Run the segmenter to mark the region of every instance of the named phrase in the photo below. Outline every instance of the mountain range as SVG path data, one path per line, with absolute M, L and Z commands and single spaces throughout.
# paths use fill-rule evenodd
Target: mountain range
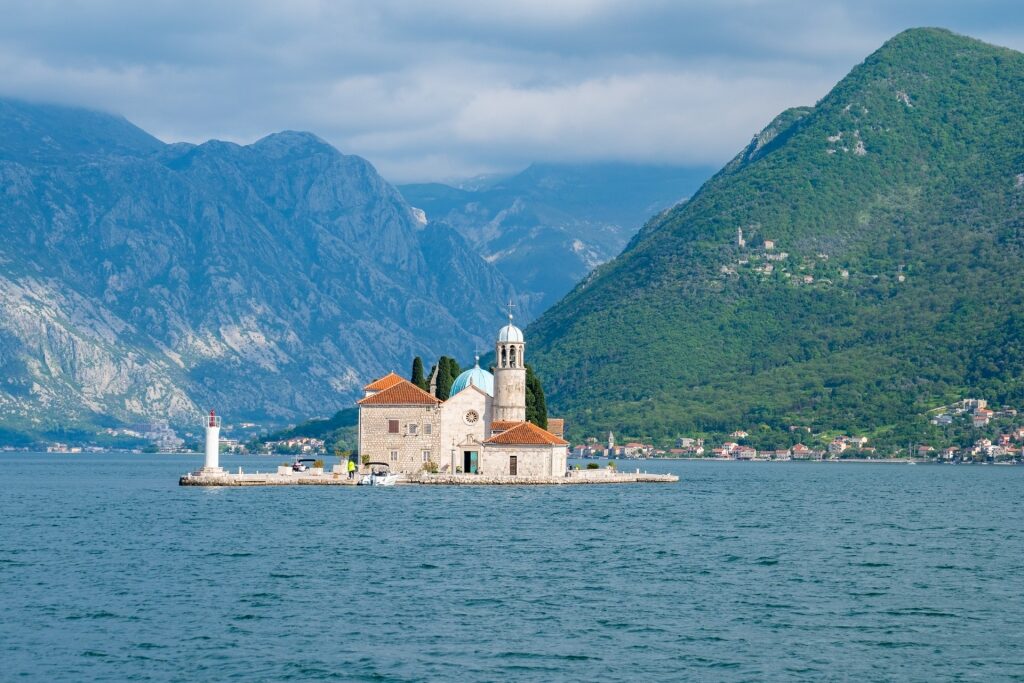
M 878 444 L 933 437 L 925 411 L 968 396 L 1024 408 L 1024 166 L 1024 55 L 939 29 L 913 29 L 897 35 L 855 68 L 816 104 L 782 112 L 687 202 L 649 221 L 618 257 L 598 268 L 527 329 L 531 359 L 544 382 L 551 408 L 569 418 L 577 436 L 608 430 L 655 439 L 745 429 L 783 446 L 801 437 L 788 431 L 791 426 L 867 434 Z
M 483 178 L 457 186 L 435 183 L 399 185 L 398 189 L 413 206 L 423 209 L 429 222 L 453 227 L 514 285 L 516 289 L 539 313 L 558 301 L 595 267 L 617 255 L 641 226 L 652 216 L 685 200 L 711 175 L 714 169 L 700 166 L 665 166 L 606 162 L 573 164 L 537 163 L 514 175 Z
M 7 436 L 83 424 L 115 424 L 158 417 L 182 424 L 212 406 L 236 419 L 284 420 L 329 413 L 350 403 L 358 387 L 387 368 L 405 367 L 413 355 L 462 354 L 490 344 L 505 301 L 519 298 L 510 282 L 452 227 L 426 223 L 365 159 L 343 154 L 309 133 L 282 132 L 246 146 L 217 141 L 200 144 L 165 144 L 120 117 L 86 110 L 0 99 L 0 351 L 0 422 Z M 528 318 L 531 304 L 519 301 Z

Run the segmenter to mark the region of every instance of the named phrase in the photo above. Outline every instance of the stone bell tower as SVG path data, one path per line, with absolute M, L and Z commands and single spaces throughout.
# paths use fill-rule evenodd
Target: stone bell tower
M 515 305 L 509 302 L 509 323 L 500 329 L 496 343 L 494 376 L 493 419 L 498 420 L 522 422 L 526 420 L 525 393 L 526 374 L 524 353 L 525 347 L 523 331 L 512 323 L 513 317 L 510 309 Z

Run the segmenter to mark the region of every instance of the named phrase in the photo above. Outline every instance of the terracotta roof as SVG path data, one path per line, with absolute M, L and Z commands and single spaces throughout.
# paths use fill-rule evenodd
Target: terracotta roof
M 369 384 L 364 387 L 364 391 L 382 391 L 392 387 L 405 380 L 394 372 L 391 372 L 386 375 Z
M 548 418 L 548 431 L 558 436 L 564 436 L 564 419 L 558 418 Z
M 484 442 L 490 444 L 517 445 L 568 445 L 568 442 L 529 422 L 521 422 L 501 433 L 493 436 Z
M 440 403 L 438 399 L 406 380 L 399 378 L 398 382 L 390 387 L 356 402 L 360 405 L 434 405 Z
M 504 431 L 522 423 L 518 421 L 502 420 L 494 420 L 491 424 L 491 428 L 492 432 L 497 431 Z

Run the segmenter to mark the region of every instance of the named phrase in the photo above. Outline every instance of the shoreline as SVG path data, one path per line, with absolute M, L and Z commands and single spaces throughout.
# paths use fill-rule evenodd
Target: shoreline
M 395 485 L 404 486 L 428 485 L 433 486 L 562 486 L 655 483 L 674 483 L 680 481 L 680 476 L 670 473 L 627 472 L 604 470 L 583 470 L 573 471 L 561 476 L 517 476 L 513 475 L 493 476 L 467 474 L 438 474 L 402 475 Z M 191 472 L 179 477 L 179 486 L 220 487 L 275 486 L 355 486 L 360 479 L 350 479 L 341 472 L 304 472 L 244 473 L 241 469 L 236 473 L 224 471 L 214 472 Z

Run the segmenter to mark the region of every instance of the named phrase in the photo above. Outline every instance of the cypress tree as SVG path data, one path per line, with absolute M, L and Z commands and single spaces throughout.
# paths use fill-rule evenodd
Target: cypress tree
M 418 356 L 416 356 L 413 361 L 411 376 L 410 381 L 421 389 L 428 390 L 428 384 L 427 380 L 424 376 L 424 371 L 422 359 Z
M 533 371 L 531 366 L 527 363 L 526 368 L 526 420 L 546 430 L 548 425 L 548 420 L 545 395 L 539 378 Z
M 453 381 L 461 374 L 463 370 L 455 359 L 451 357 L 448 358 L 449 364 L 449 371 Z
M 438 362 L 437 389 L 437 398 L 442 401 L 448 399 L 450 395 L 450 391 L 453 380 L 450 370 L 449 358 L 442 355 Z

